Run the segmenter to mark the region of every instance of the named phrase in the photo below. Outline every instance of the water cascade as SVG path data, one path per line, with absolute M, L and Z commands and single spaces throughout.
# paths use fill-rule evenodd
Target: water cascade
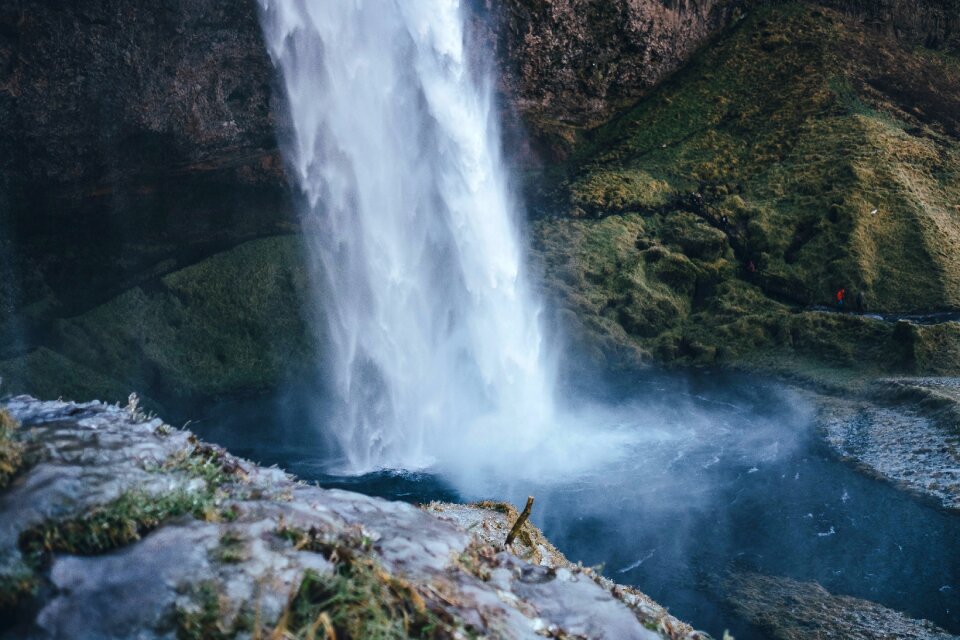
M 542 447 L 554 434 L 551 370 L 538 320 L 538 306 L 525 280 L 521 241 L 500 148 L 490 89 L 484 77 L 469 65 L 463 11 L 456 0 L 261 0 L 263 26 L 272 59 L 282 74 L 293 128 L 284 152 L 303 196 L 302 216 L 330 353 L 324 354 L 323 371 L 337 400 L 330 426 L 352 472 L 388 467 L 419 468 L 435 464 L 478 464 Z

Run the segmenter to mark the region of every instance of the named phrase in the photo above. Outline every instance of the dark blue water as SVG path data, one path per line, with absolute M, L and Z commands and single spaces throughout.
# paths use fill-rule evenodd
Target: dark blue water
M 749 571 L 819 583 L 832 593 L 870 600 L 960 633 L 960 518 L 857 472 L 833 458 L 815 435 L 812 407 L 801 397 L 772 383 L 750 378 L 704 375 L 647 375 L 621 379 L 578 403 L 600 403 L 621 420 L 620 429 L 634 429 L 639 436 L 618 461 L 594 472 L 554 483 L 518 483 L 492 477 L 482 490 L 456 486 L 438 475 L 385 472 L 348 478 L 329 473 L 336 459 L 312 425 L 315 417 L 297 397 L 265 398 L 217 406 L 190 428 L 236 453 L 265 464 L 277 464 L 304 479 L 322 484 L 410 502 L 506 499 L 520 504 L 529 493 L 537 497 L 533 520 L 570 560 L 604 566 L 604 573 L 618 582 L 634 585 L 670 609 L 674 615 L 719 637 L 726 628 L 740 640 L 767 637 L 737 616 L 725 598 L 724 581 L 732 574 Z

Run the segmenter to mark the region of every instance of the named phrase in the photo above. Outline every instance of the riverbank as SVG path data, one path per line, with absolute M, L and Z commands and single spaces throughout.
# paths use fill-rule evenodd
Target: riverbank
M 834 453 L 867 474 L 889 481 L 901 488 L 950 510 L 960 511 L 960 423 L 956 416 L 960 415 L 960 378 L 899 378 L 874 381 L 866 394 L 845 396 L 814 396 L 818 409 L 817 421 L 821 435 Z
M 811 638 L 842 638 L 846 640 L 883 640 L 894 638 L 901 640 L 954 640 L 955 636 L 927 621 L 913 619 L 901 613 L 862 599 L 834 595 L 816 583 L 803 582 L 754 574 L 734 574 L 728 580 L 731 602 L 741 613 L 767 632 L 772 640 L 807 640 Z

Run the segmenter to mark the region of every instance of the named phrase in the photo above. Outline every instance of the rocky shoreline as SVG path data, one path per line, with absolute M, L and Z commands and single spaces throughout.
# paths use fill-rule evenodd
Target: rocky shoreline
M 303 484 L 277 468 L 262 468 L 140 412 L 133 401 L 127 408 L 99 403 L 45 402 L 21 395 L 6 401 L 6 412 L 21 424 L 4 443 L 22 448 L 22 461 L 11 483 L 0 494 L 0 605 L 3 609 L 1 638 L 46 638 L 88 636 L 116 638 L 251 638 L 274 632 L 323 637 L 366 637 L 374 627 L 386 637 L 460 638 L 481 635 L 508 638 L 558 637 L 707 639 L 634 590 L 620 587 L 554 552 L 545 559 L 543 537 L 532 525 L 511 548 L 462 527 L 464 517 L 481 524 L 473 530 L 495 531 L 510 509 L 493 505 L 470 507 L 433 506 L 425 510 L 410 505 Z
M 894 638 L 902 640 L 950 640 L 956 637 L 926 620 L 917 620 L 867 600 L 831 594 L 818 584 L 756 574 L 734 574 L 728 580 L 728 597 L 731 603 L 742 616 L 766 631 L 774 640 L 806 640 L 812 638 L 842 638 L 846 640 L 884 640 Z
M 894 381 L 880 381 L 877 394 L 885 396 L 888 402 L 881 403 L 868 399 L 847 399 L 819 397 L 818 425 L 822 436 L 834 453 L 844 460 L 852 463 L 866 473 L 890 482 L 903 489 L 953 511 L 960 510 L 960 424 L 950 419 L 960 407 L 960 403 L 950 399 L 950 390 L 956 393 L 960 380 L 943 378 L 929 379 L 901 379 Z M 907 392 L 924 395 L 928 402 L 905 402 Z

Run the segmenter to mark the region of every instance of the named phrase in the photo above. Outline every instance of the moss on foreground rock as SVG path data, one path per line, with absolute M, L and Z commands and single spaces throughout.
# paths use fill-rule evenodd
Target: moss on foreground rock
M 811 311 L 813 305 L 832 305 L 836 289 L 847 288 L 849 308 L 861 291 L 870 312 L 926 311 L 960 309 L 960 60 L 949 55 L 906 47 L 837 13 L 805 3 L 791 2 L 755 9 L 710 45 L 677 75 L 608 125 L 582 134 L 573 160 L 547 174 L 556 187 L 541 207 L 564 215 L 539 219 L 534 230 L 534 244 L 544 263 L 549 287 L 595 337 L 595 350 L 607 340 L 663 362 L 767 364 L 781 370 L 817 375 L 819 370 L 855 370 L 861 373 L 960 371 L 960 324 L 902 327 L 866 318 Z
M 19 426 L 18 422 L 4 410 L 0 409 L 0 489 L 6 486 L 20 467 L 22 460 L 22 445 L 15 437 L 15 432 Z

